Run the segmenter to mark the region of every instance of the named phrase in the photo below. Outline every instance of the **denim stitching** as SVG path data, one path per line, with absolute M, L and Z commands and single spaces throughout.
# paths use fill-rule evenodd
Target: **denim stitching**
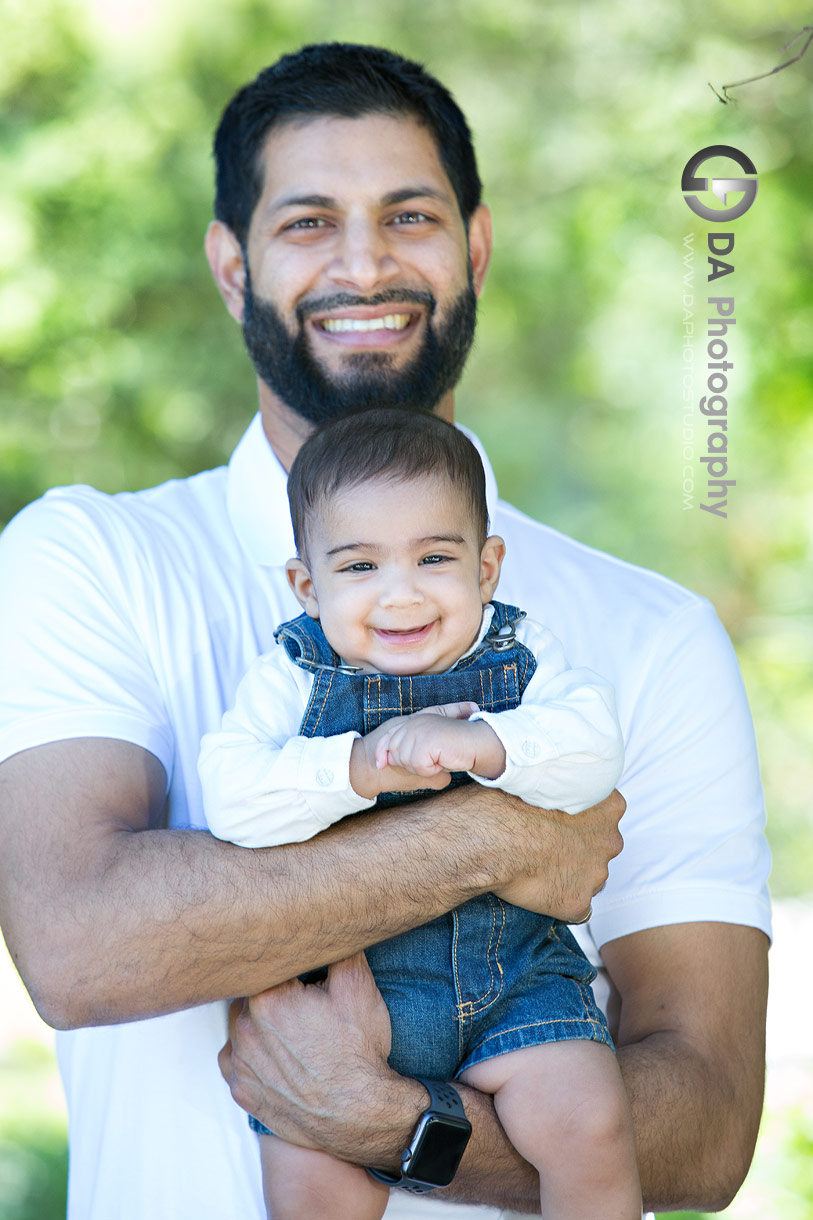
M 584 977 L 569 976 L 580 986 L 588 986 L 596 976 L 595 968 L 585 959 L 585 964 L 588 968 Z M 563 942 L 560 933 L 560 929 L 555 923 L 550 926 L 549 937 L 564 947 L 567 952 L 570 952 L 570 947 L 567 943 Z M 585 1012 L 587 1008 L 585 1004 Z
M 327 687 L 322 700 L 322 704 L 315 722 L 313 726 L 313 731 L 312 736 L 317 736 L 317 730 L 321 719 L 325 711 L 335 675 L 331 672 L 328 677 Z M 318 681 L 314 685 L 314 694 L 318 685 Z M 310 707 L 307 714 L 310 712 Z
M 492 933 L 487 953 L 492 981 L 488 992 L 478 1000 L 470 1002 L 469 1006 L 472 1017 L 486 1011 L 495 1004 L 502 994 L 504 987 L 504 971 L 498 957 L 502 936 L 506 921 L 505 908 L 501 900 L 492 894 L 487 894 L 492 910 Z M 494 972 L 491 967 L 492 953 L 493 944 L 493 961 L 499 973 L 499 986 L 495 994 L 491 995 L 494 987 Z M 495 941 L 493 936 L 497 921 L 497 910 L 500 915 L 499 928 Z
M 469 1054 L 473 1056 L 479 1048 L 494 1039 L 523 1030 L 541 1028 L 546 1026 L 568 1024 L 588 1025 L 602 1032 L 604 1036 L 600 1039 L 594 1039 L 609 1044 L 606 1040 L 606 1028 L 603 1022 L 588 1014 L 581 1018 L 552 1018 L 498 1030 L 480 1040 Z
M 365 690 L 368 718 L 372 716 L 373 710 L 375 711 L 377 722 L 376 727 L 380 723 L 381 703 L 381 681 L 380 676 L 375 676 L 370 678 L 365 678 Z M 373 701 L 373 697 L 377 697 L 377 705 L 374 710 L 372 706 Z
M 504 972 L 497 956 L 505 924 L 505 908 L 501 900 L 490 894 L 486 894 L 491 906 L 492 920 L 489 942 L 486 953 L 486 960 L 489 966 L 490 980 L 488 990 L 476 1000 L 459 1003 L 460 1019 L 466 1018 L 470 1019 L 491 1007 L 499 998 L 502 993 L 504 984 Z M 495 976 L 492 964 L 492 946 L 493 948 L 493 961 L 499 974 L 499 987 L 494 995 Z M 494 933 L 497 922 L 497 908 L 501 915 L 499 930 L 495 939 Z
M 457 954 L 459 937 L 459 920 L 457 908 L 452 912 L 453 922 L 452 957 L 453 975 L 453 982 L 457 999 L 454 1016 L 458 1027 L 458 1056 L 461 1061 L 464 1056 L 464 1025 L 467 1018 L 463 1011 L 463 1004 L 461 996 Z

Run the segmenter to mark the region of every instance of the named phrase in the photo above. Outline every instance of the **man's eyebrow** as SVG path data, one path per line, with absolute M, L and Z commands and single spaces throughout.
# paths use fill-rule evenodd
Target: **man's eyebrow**
M 383 206 L 391 206 L 421 198 L 431 198 L 450 206 L 452 202 L 451 196 L 445 192 L 427 184 L 416 184 L 403 187 L 383 195 L 381 202 Z M 334 210 L 339 207 L 338 200 L 334 197 L 312 193 L 310 194 L 290 194 L 272 202 L 268 211 L 272 213 L 291 207 L 310 207 Z
M 329 209 L 337 207 L 337 201 L 332 197 L 316 194 L 284 196 L 271 204 L 269 211 L 273 212 L 289 207 L 312 207 Z
M 416 198 L 431 198 L 447 204 L 452 204 L 452 198 L 448 193 L 426 184 L 415 184 L 390 192 L 383 197 L 382 202 L 387 206 L 403 203 Z

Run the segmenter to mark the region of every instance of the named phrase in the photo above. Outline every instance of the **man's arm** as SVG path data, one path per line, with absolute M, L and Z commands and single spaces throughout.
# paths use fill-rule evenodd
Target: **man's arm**
M 57 1028 L 120 1022 L 263 990 L 306 970 L 347 957 L 365 946 L 431 919 L 477 894 L 493 889 L 513 901 L 578 919 L 607 877 L 607 863 L 622 847 L 617 825 L 624 805 L 618 794 L 577 819 L 554 811 L 531 810 L 513 798 L 469 786 L 388 812 L 353 816 L 306 843 L 256 850 L 236 847 L 200 832 L 159 829 L 166 777 L 157 759 L 137 746 L 106 739 L 76 739 L 41 746 L 12 756 L 0 768 L 0 918 L 7 944 L 42 1016 Z
M 768 938 L 757 929 L 722 923 L 695 923 L 648 930 L 608 943 L 601 951 L 621 1000 L 617 1038 L 619 1062 L 632 1106 L 644 1197 L 651 1210 L 701 1209 L 714 1211 L 726 1207 L 739 1189 L 751 1163 L 762 1110 L 765 1056 L 765 1026 L 768 984 Z
M 767 938 L 755 929 L 719 923 L 699 923 L 652 929 L 613 941 L 602 950 L 621 1002 L 617 1054 L 632 1105 L 645 1206 L 659 1211 L 693 1207 L 713 1211 L 726 1206 L 741 1185 L 751 1161 L 761 1111 L 767 983 Z M 326 988 L 305 988 L 296 982 L 253 999 L 232 1023 L 232 1040 L 221 1055 L 221 1066 L 237 1100 L 293 1142 L 326 1148 L 338 1156 L 394 1171 L 426 1102 L 425 1091 L 387 1069 L 388 1041 L 365 968 L 358 960 L 336 967 Z M 489 1097 L 460 1085 L 460 1092 L 473 1127 L 472 1138 L 447 1198 L 538 1213 L 537 1174 L 508 1144 Z
M 617 1056 L 631 1104 L 645 1209 L 658 1212 L 691 1209 L 716 1212 L 731 1203 L 751 1164 L 763 1103 L 768 940 L 760 930 L 730 924 L 692 923 L 650 929 L 607 943 L 601 951 L 618 996 Z M 463 1201 L 484 1201 L 536 1214 L 538 1198 L 534 1172 L 521 1177 L 516 1154 L 502 1151 L 481 1094 L 473 1111 L 468 1094 L 464 1104 L 481 1120 L 449 1195 Z

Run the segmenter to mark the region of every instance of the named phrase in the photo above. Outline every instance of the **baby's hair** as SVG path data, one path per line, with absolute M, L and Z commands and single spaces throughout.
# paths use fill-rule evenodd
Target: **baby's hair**
M 483 465 L 476 448 L 460 430 L 430 412 L 392 408 L 376 408 L 342 416 L 315 431 L 302 446 L 291 468 L 288 483 L 288 494 L 297 554 L 303 558 L 307 549 L 307 519 L 342 489 L 362 485 L 365 481 L 385 478 L 393 482 L 404 482 L 426 477 L 443 479 L 466 499 L 482 547 L 488 535 L 488 518 Z

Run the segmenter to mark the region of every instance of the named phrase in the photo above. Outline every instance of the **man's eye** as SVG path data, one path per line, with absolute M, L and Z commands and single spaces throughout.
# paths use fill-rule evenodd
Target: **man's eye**
M 324 226 L 326 222 L 321 218 L 317 217 L 305 217 L 292 222 L 287 228 L 293 230 L 302 230 L 315 229 Z
M 395 222 L 399 224 L 410 225 L 428 222 L 430 218 L 425 214 L 419 211 L 408 211 L 400 213 L 395 219 Z

